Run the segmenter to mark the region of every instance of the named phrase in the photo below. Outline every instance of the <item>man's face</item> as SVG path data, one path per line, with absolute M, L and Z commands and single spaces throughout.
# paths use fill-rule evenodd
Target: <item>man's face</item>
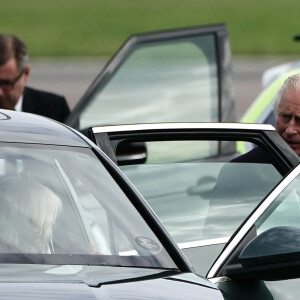
M 278 107 L 276 118 L 276 130 L 282 137 L 299 156 L 300 154 L 300 90 L 291 89 L 284 92 L 281 99 L 280 103 Z
M 16 59 L 10 58 L 5 64 L 0 66 L 0 108 L 5 109 L 14 109 L 14 108 L 23 92 L 26 83 L 29 77 L 30 70 L 29 66 L 20 72 L 17 67 Z

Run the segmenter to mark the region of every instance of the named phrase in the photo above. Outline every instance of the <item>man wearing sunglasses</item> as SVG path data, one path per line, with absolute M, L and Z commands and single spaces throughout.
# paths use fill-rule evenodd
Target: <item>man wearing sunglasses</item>
M 70 111 L 65 98 L 62 96 L 47 92 L 38 90 L 25 86 L 29 78 L 30 71 L 29 58 L 26 45 L 20 39 L 15 36 L 6 34 L 0 34 L 0 108 L 5 109 L 28 112 L 48 117 L 61 122 L 64 122 L 70 113 Z

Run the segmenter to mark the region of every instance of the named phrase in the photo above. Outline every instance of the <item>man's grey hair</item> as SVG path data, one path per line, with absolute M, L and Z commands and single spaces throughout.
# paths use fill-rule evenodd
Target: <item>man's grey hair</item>
M 300 90 L 300 74 L 296 74 L 287 78 L 283 84 L 277 92 L 275 96 L 274 107 L 274 112 L 276 118 L 278 111 L 278 109 L 279 105 L 283 94 L 284 94 L 285 91 L 290 90 Z
M 22 40 L 15 36 L 10 34 L 0 34 L 0 66 L 4 65 L 9 59 L 14 58 L 15 58 L 17 65 L 19 73 L 20 72 L 26 68 L 29 62 L 29 57 L 26 45 L 25 44 Z

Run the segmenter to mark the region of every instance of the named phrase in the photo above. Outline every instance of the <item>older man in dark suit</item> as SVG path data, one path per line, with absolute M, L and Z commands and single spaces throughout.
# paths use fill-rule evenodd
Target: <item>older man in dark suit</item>
M 274 104 L 275 126 L 278 133 L 289 145 L 296 153 L 300 157 L 300 74 L 294 74 L 287 78 L 283 84 L 277 92 L 275 97 Z M 269 155 L 259 147 L 257 147 L 252 150 L 240 156 L 233 160 L 233 162 L 270 163 L 274 163 Z
M 26 45 L 18 38 L 12 35 L 4 34 L 0 34 L 0 108 L 28 112 L 41 115 L 62 122 L 66 120 L 70 113 L 70 111 L 65 98 L 55 94 L 30 88 L 25 86 L 29 78 L 30 70 L 29 59 Z

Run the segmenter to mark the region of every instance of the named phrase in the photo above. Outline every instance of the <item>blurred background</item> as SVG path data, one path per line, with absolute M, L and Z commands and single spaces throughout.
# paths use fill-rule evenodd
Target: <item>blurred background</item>
M 238 114 L 241 115 L 255 98 L 261 90 L 261 77 L 264 70 L 270 67 L 297 59 L 300 55 L 300 43 L 293 40 L 294 35 L 300 33 L 298 17 L 299 19 L 300 0 L 267 0 L 263 1 L 255 0 L 212 0 L 208 1 L 200 0 L 150 0 L 50 0 L 46 1 L 36 0 L 1 0 L 0 5 L 1 32 L 16 34 L 27 44 L 31 58 L 32 70 L 29 84 L 35 87 L 44 89 L 65 95 L 72 109 L 91 82 L 101 70 L 104 65 L 131 34 L 191 26 L 225 23 L 228 29 L 233 57 L 233 77 L 236 94 Z

